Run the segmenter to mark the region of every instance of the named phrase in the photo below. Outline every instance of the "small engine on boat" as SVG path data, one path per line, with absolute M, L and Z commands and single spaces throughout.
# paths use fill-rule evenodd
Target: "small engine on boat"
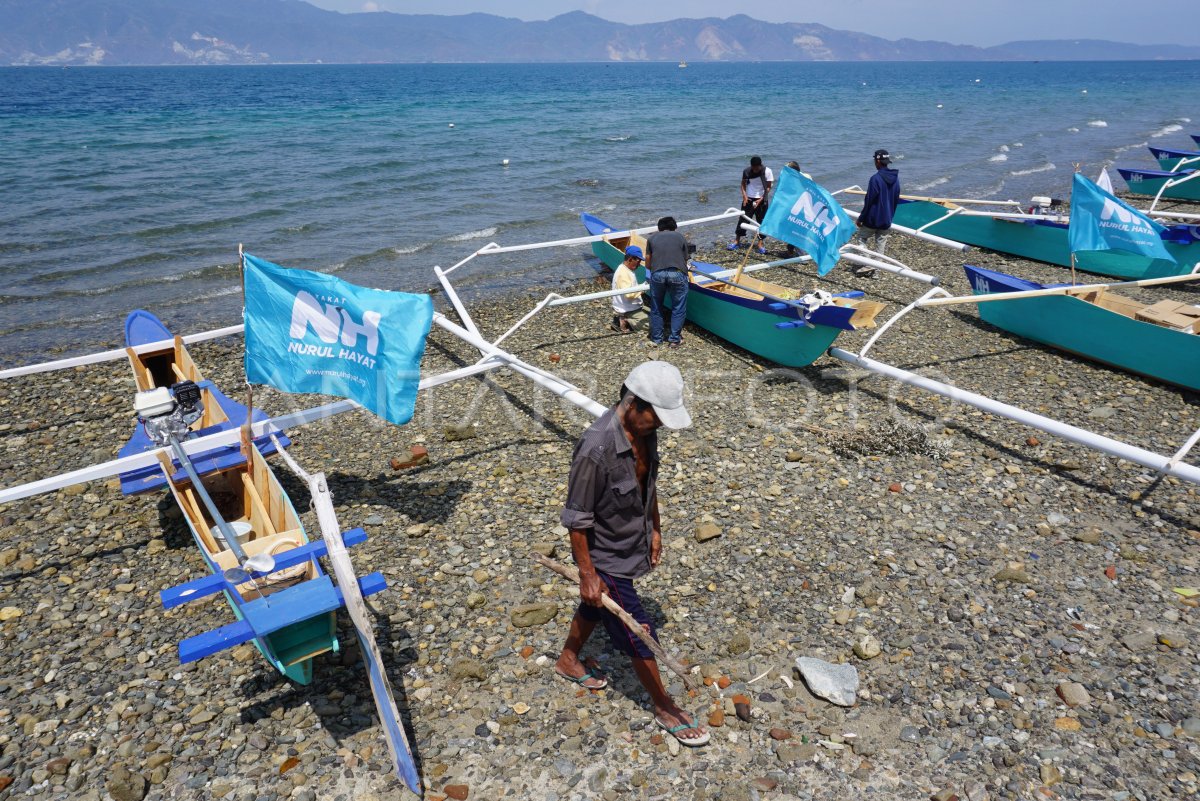
M 187 437 L 190 426 L 202 416 L 204 410 L 200 389 L 193 381 L 182 381 L 169 388 L 161 387 L 138 393 L 135 399 L 135 412 L 151 440 L 160 445 L 166 445 L 173 436 L 181 440 Z
M 1050 214 L 1061 208 L 1064 202 L 1060 199 L 1054 198 L 1047 196 L 1035 196 L 1031 198 L 1032 205 L 1029 208 L 1027 213 L 1032 214 Z

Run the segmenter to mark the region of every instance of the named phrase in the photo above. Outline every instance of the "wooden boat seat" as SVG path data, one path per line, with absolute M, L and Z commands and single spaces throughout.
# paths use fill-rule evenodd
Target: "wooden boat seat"
M 305 541 L 301 529 L 297 528 L 268 536 L 255 536 L 241 546 L 248 558 L 265 552 L 276 555 L 303 545 Z M 269 595 L 271 591 L 284 588 L 297 582 L 311 577 L 313 564 L 309 561 L 299 565 L 272 573 L 257 582 L 264 595 Z M 222 571 L 239 565 L 232 550 L 225 549 L 216 552 L 213 556 L 216 563 Z M 248 582 L 238 586 L 239 592 L 245 597 L 250 599 L 258 597 L 252 585 Z

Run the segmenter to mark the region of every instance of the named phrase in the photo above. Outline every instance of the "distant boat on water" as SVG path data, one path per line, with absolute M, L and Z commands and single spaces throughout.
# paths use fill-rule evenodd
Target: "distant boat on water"
M 685 68 L 689 66 L 685 60 L 681 60 L 678 65 L 679 68 Z

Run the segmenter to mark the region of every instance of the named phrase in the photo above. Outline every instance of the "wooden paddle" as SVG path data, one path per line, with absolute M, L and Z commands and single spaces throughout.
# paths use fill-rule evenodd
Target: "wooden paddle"
M 606 609 L 618 617 L 627 628 L 647 645 L 658 661 L 662 662 L 682 679 L 687 689 L 699 691 L 700 687 L 690 675 L 685 667 L 665 652 L 662 648 L 635 619 L 610 597 L 606 594 L 601 597 Z M 541 565 L 578 584 L 579 576 L 577 569 L 557 562 L 537 552 L 530 554 Z

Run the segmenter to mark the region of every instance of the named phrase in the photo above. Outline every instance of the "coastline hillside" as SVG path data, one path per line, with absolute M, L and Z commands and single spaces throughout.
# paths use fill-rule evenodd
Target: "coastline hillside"
M 545 21 L 529 21 L 481 13 L 453 16 L 376 13 L 338 14 L 295 0 L 207 0 L 203 3 L 180 3 L 169 0 L 48 0 L 36 3 L 0 0 L 0 65 L 98 66 L 192 64 L 497 62 L 812 61 L 995 61 L 1018 60 L 1155 60 L 1200 58 L 1200 46 L 1138 45 L 1113 42 L 1028 41 L 985 48 L 932 41 L 891 40 L 811 23 L 768 23 L 740 14 L 724 19 L 710 18 L 627 25 L 577 11 Z

